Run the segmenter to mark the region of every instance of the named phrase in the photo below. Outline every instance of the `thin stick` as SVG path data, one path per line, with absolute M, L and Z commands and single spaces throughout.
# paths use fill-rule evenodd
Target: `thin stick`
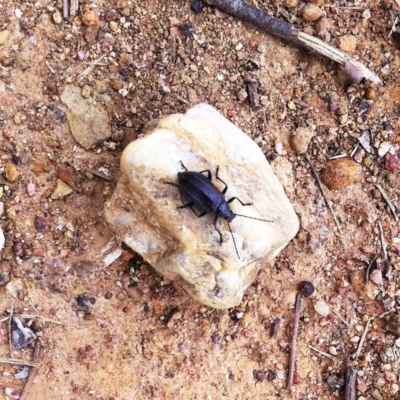
M 317 181 L 320 190 L 324 198 L 326 204 L 330 211 L 339 232 L 342 233 L 342 231 L 339 223 L 334 212 L 329 199 L 328 198 L 323 188 L 322 182 L 321 181 L 314 167 L 308 154 L 304 155 L 309 164 L 312 171 Z
M 78 80 L 84 77 L 90 73 L 94 68 L 102 59 L 108 55 L 108 53 L 105 53 L 99 58 L 95 61 L 87 68 L 80 74 L 79 74 L 77 78 Z
M 21 314 L 20 317 L 24 319 L 29 319 L 40 318 L 47 322 L 59 325 L 63 325 L 64 326 L 65 324 L 59 321 L 48 318 L 40 315 L 32 314 Z
M 268 33 L 281 37 L 296 45 L 316 52 L 337 62 L 343 66 L 348 67 L 352 69 L 356 69 L 361 78 L 365 78 L 379 84 L 380 80 L 377 75 L 360 63 L 349 56 L 343 53 L 338 49 L 328 44 L 317 38 L 302 32 L 292 24 L 280 20 L 270 16 L 261 10 L 254 7 L 239 0 L 203 0 L 208 4 L 216 7 L 227 13 L 252 23 Z
M 30 373 L 20 397 L 20 400 L 26 400 L 29 392 L 30 387 L 37 372 L 37 364 L 39 359 L 41 347 L 41 343 L 40 340 L 37 340 L 35 345 L 33 361 L 35 365 L 31 367 Z
M 0 358 L 0 363 L 3 364 L 23 365 L 24 365 L 33 367 L 37 365 L 35 363 L 30 361 L 17 359 L 11 358 Z
M 293 384 L 294 374 L 295 370 L 296 354 L 296 349 L 298 332 L 300 315 L 302 303 L 301 293 L 297 293 L 296 297 L 295 306 L 295 313 L 294 324 L 293 328 L 290 348 L 289 369 L 288 377 L 287 388 L 290 388 Z
M 8 324 L 9 334 L 9 344 L 10 352 L 11 356 L 12 356 L 14 348 L 13 346 L 12 335 L 12 326 L 11 328 L 13 313 L 14 305 L 14 301 L 13 299 L 11 306 L 11 307 Z
M 63 18 L 68 18 L 69 16 L 69 9 L 68 11 L 69 7 L 68 0 L 63 0 Z
M 332 310 L 335 315 L 349 328 L 352 326 L 336 312 L 337 311 Z
M 398 221 L 398 217 L 396 213 L 396 210 L 394 206 L 390 200 L 387 194 L 383 188 L 378 184 L 375 185 L 379 191 L 384 199 L 387 203 L 390 209 L 394 216 L 396 222 Z
M 370 280 L 370 270 L 373 264 L 377 259 L 379 255 L 379 254 L 375 255 L 374 257 L 368 265 L 366 272 L 366 284 L 369 284 Z
M 335 357 L 328 353 L 322 351 L 310 345 L 308 345 L 309 348 L 318 353 L 332 360 L 335 360 Z
M 356 398 L 356 370 L 353 368 L 349 368 L 346 370 L 345 379 L 345 387 L 344 400 L 355 400 Z
M 370 326 L 370 324 L 373 318 L 371 317 L 369 318 L 368 318 L 364 331 L 361 338 L 356 352 L 352 357 L 353 359 L 357 359 L 359 356 L 361 352 L 362 347 L 364 343 L 366 336 Z
M 380 222 L 378 222 L 378 226 L 380 234 L 380 237 L 381 245 L 385 260 L 389 259 L 388 258 L 387 253 L 387 245 L 385 241 L 384 234 L 382 226 Z
M 9 318 L 9 316 L 6 317 L 0 320 L 0 323 L 3 322 L 7 321 Z

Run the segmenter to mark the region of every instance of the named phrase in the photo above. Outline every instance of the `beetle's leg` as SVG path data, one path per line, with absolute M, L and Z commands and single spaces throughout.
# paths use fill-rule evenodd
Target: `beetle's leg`
M 182 167 L 185 171 L 188 171 L 186 167 L 185 166 L 181 160 L 180 163 Z
M 165 182 L 163 183 L 168 184 L 174 186 L 179 187 L 179 185 L 175 183 L 169 182 Z
M 220 179 L 218 175 L 219 171 L 219 166 L 217 166 L 216 173 L 216 179 L 217 179 L 222 182 L 225 186 L 225 188 L 221 191 L 223 194 L 227 194 L 226 193 L 228 189 L 228 185 L 221 179 Z
M 219 216 L 217 216 L 214 218 L 213 225 L 214 227 L 217 232 L 219 233 L 220 237 L 220 245 L 222 245 L 223 241 L 222 234 L 219 229 L 218 229 L 216 225 L 218 220 Z
M 199 214 L 197 214 L 192 205 L 191 207 L 190 207 L 192 211 L 198 218 L 202 218 L 203 217 L 207 214 L 206 212 L 202 212 Z
M 229 204 L 235 200 L 239 201 L 240 202 L 242 206 L 249 206 L 253 204 L 254 203 L 243 203 L 240 199 L 236 197 L 232 197 L 231 199 L 227 200 L 228 205 Z
M 202 174 L 205 172 L 207 172 L 207 177 L 211 182 L 212 178 L 212 175 L 210 170 L 205 170 L 198 172 Z

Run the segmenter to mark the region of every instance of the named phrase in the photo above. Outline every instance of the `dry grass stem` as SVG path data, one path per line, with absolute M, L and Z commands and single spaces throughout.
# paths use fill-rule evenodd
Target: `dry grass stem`
M 332 360 L 336 359 L 335 358 L 335 357 L 328 353 L 322 351 L 316 348 L 311 345 L 308 345 L 309 348 L 318 353 Z
M 375 185 L 379 191 L 384 199 L 387 203 L 394 217 L 396 222 L 398 221 L 398 217 L 396 213 L 396 210 L 394 206 L 388 196 L 384 189 L 378 184 Z
M 33 381 L 37 371 L 36 367 L 39 360 L 40 352 L 41 348 L 41 344 L 40 340 L 37 340 L 35 346 L 34 352 L 33 363 L 36 365 L 32 366 L 32 367 L 30 371 L 29 376 L 26 382 L 23 390 L 20 397 L 20 400 L 26 400 L 28 397 L 30 387 Z
M 368 318 L 364 331 L 361 338 L 356 352 L 352 357 L 353 359 L 357 359 L 361 353 L 362 347 L 363 345 L 368 331 L 372 320 L 373 318 L 371 317 L 369 318 Z
M 322 182 L 321 181 L 314 167 L 308 154 L 305 154 L 305 157 L 308 162 L 313 173 L 317 181 L 320 190 L 322 194 L 326 204 L 330 211 L 337 227 L 339 232 L 342 233 L 342 231 L 339 223 L 334 212 L 329 199 L 328 198 L 323 188 Z
M 295 306 L 295 315 L 293 328 L 290 348 L 289 369 L 288 377 L 287 388 L 290 388 L 293 384 L 294 374 L 295 370 L 296 354 L 296 349 L 298 332 L 300 315 L 302 303 L 301 294 L 297 293 L 296 297 Z

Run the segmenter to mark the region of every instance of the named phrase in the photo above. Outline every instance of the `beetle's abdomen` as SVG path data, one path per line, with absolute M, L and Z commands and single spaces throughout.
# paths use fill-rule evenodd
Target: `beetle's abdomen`
M 187 171 L 178 173 L 178 183 L 185 202 L 193 203 L 196 206 L 201 210 L 209 214 L 215 214 L 218 210 L 220 206 L 225 200 L 224 196 L 212 182 L 204 175 L 198 172 Z

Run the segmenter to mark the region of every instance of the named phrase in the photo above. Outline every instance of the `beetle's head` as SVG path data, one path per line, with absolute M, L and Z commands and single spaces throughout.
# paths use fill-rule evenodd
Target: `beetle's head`
M 223 218 L 229 222 L 231 222 L 235 216 L 235 215 L 230 208 L 228 203 L 227 202 L 223 202 L 225 203 L 222 203 L 218 210 L 218 216 L 222 217 Z

